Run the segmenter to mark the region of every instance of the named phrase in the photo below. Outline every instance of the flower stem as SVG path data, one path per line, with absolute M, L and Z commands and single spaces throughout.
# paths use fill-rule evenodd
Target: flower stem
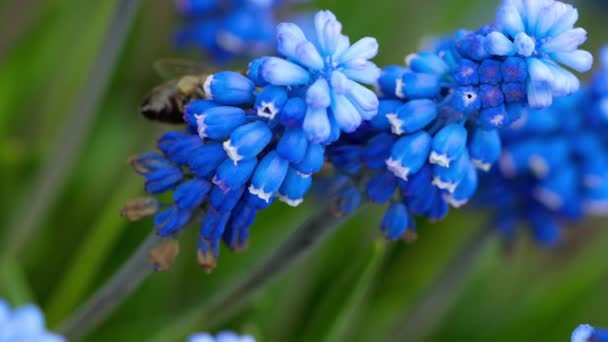
M 65 322 L 61 325 L 60 332 L 70 340 L 76 340 L 83 337 L 100 323 L 149 276 L 155 271 L 148 257 L 149 251 L 160 244 L 164 240 L 152 232 L 131 256 L 121 267 L 118 272 Z
M 112 72 L 138 7 L 139 0 L 118 0 L 103 40 L 99 48 L 98 54 L 82 91 L 67 117 L 67 124 L 58 135 L 47 160 L 32 183 L 33 185 L 5 231 L 8 233 L 0 250 L 2 254 L 2 259 L 11 258 L 18 254 L 28 240 L 36 231 L 58 194 L 58 190 L 65 184 L 68 174 L 74 163 L 94 121 L 96 109 L 111 78 Z
M 190 332 L 215 325 L 226 319 L 236 312 L 256 294 L 267 286 L 290 267 L 312 251 L 341 225 L 348 217 L 335 217 L 329 205 L 325 207 L 310 218 L 280 246 L 269 256 L 264 260 L 250 273 L 242 277 L 236 285 L 218 294 L 206 302 L 200 304 L 174 320 L 171 324 L 164 327 L 151 341 L 166 341 L 183 338 Z
M 404 320 L 400 320 L 392 341 L 422 341 L 427 339 L 433 328 L 447 310 L 452 301 L 462 288 L 478 263 L 481 254 L 491 240 L 493 230 L 485 228 L 474 233 L 470 240 L 465 243 L 457 253 L 453 256 L 448 264 L 431 286 L 408 311 Z

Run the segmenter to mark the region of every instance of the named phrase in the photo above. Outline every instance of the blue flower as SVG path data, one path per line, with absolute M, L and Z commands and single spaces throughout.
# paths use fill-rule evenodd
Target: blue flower
M 608 341 L 608 330 L 604 329 L 599 329 L 595 328 L 590 325 L 586 324 L 580 324 L 573 332 L 571 338 L 571 342 L 587 342 L 591 341 L 596 342 L 604 342 Z
M 208 333 L 196 333 L 188 337 L 187 342 L 255 342 L 255 338 L 249 335 L 239 335 L 233 332 L 229 331 L 223 331 L 214 336 Z
M 573 29 L 576 11 L 570 6 L 550 0 L 533 2 L 505 1 L 498 14 L 498 24 L 485 26 L 476 31 L 460 30 L 450 37 L 439 39 L 429 50 L 406 56 L 406 67 L 392 65 L 384 68 L 375 84 L 380 97 L 378 115 L 361 123 L 356 131 L 343 136 L 327 150 L 328 159 L 338 171 L 346 174 L 369 175 L 366 190 L 369 199 L 378 203 L 392 202 L 382 227 L 385 233 L 390 231 L 388 222 L 395 222 L 395 207 L 411 216 L 423 215 L 433 220 L 440 220 L 447 214 L 449 205 L 460 208 L 473 197 L 479 188 L 491 192 L 486 203 L 499 202 L 505 210 L 525 192 L 535 201 L 517 217 L 532 223 L 532 231 L 537 239 L 548 243 L 558 239 L 558 223 L 553 214 L 559 205 L 560 216 L 576 217 L 581 212 L 605 212 L 607 207 L 603 199 L 608 188 L 599 174 L 598 158 L 589 164 L 586 172 L 593 181 L 593 189 L 586 189 L 583 194 L 567 185 L 579 177 L 580 167 L 573 171 L 561 162 L 571 158 L 570 137 L 534 135 L 560 121 L 549 107 L 554 98 L 562 97 L 577 91 L 579 80 L 559 65 L 564 65 L 581 72 L 590 68 L 591 58 L 587 52 L 576 50 L 585 38 L 584 29 Z M 596 122 L 601 122 L 602 113 L 608 113 L 608 103 L 597 98 L 590 107 Z M 515 8 L 523 23 L 519 32 L 505 30 L 512 21 L 505 9 Z M 509 127 L 520 125 L 525 121 L 536 129 L 513 138 Z M 531 176 L 512 185 L 507 181 L 501 183 L 499 173 L 518 178 L 525 174 Z M 516 222 L 501 212 L 502 226 L 507 233 L 506 222 Z M 572 118 L 569 128 L 575 131 L 581 126 Z M 545 17 L 535 14 L 542 8 L 551 15 Z M 606 82 L 602 79 L 595 82 L 597 89 Z M 500 169 L 492 166 L 500 161 Z M 495 180 L 490 186 L 486 179 Z
M 381 229 L 389 240 L 396 240 L 402 237 L 405 233 L 408 227 L 410 220 L 408 211 L 404 204 L 399 202 L 394 202 L 390 204 L 390 205 L 383 218 L 381 225 Z
M 529 76 L 527 83 L 528 99 L 531 107 L 545 107 L 551 104 L 553 96 L 563 96 L 575 92 L 579 87 L 579 81 L 574 75 L 560 65 L 564 65 L 580 72 L 588 71 L 591 67 L 593 58 L 589 52 L 577 49 L 588 38 L 585 29 L 574 27 L 578 17 L 578 12 L 573 6 L 552 0 L 534 1 L 509 0 L 504 2 L 498 11 L 497 18 L 497 30 L 490 33 L 486 36 L 485 47 L 490 54 L 500 56 L 520 56 L 526 60 Z
M 347 36 L 342 34 L 342 25 L 330 11 L 319 11 L 315 17 L 315 37 L 307 37 L 300 27 L 292 23 L 281 23 L 277 29 L 278 52 L 284 57 L 264 57 L 251 63 L 247 74 L 258 83 L 267 83 L 272 85 L 293 88 L 304 87 L 300 90 L 306 103 L 306 111 L 301 121 L 302 128 L 311 142 L 325 144 L 337 140 L 340 131 L 352 132 L 365 120 L 370 119 L 377 113 L 378 99 L 373 92 L 359 83 L 373 85 L 380 74 L 379 69 L 369 60 L 377 54 L 378 44 L 374 38 L 366 37 L 351 45 Z
M 608 130 L 608 120 L 594 109 L 608 96 L 608 89 L 595 81 L 608 75 L 608 67 L 602 67 L 593 77 L 590 86 L 574 95 L 557 100 L 550 108 L 541 110 L 523 109 L 521 118 L 508 129 L 501 131 L 502 154 L 499 163 L 500 167 L 481 177 L 477 202 L 493 208 L 495 212 L 495 225 L 506 240 L 511 240 L 518 225 L 523 223 L 528 225 L 536 242 L 545 245 L 552 245 L 560 241 L 562 226 L 566 223 L 583 219 L 591 215 L 608 216 L 608 176 L 605 171 L 608 166 L 608 142 L 605 137 Z M 481 148 L 483 144 L 479 141 L 474 149 L 476 158 L 489 152 L 495 158 L 498 148 L 494 147 L 484 153 Z M 495 144 L 496 137 L 485 136 L 486 149 Z M 478 134 L 477 139 L 483 138 Z
M 177 45 L 181 47 L 192 46 L 200 49 L 217 63 L 223 64 L 239 58 L 259 56 L 274 51 L 274 39 L 277 13 L 285 8 L 290 1 L 267 1 L 245 0 L 234 1 L 204 0 L 176 0 L 177 11 L 184 16 L 186 21 L 182 28 L 176 34 Z
M 30 341 L 43 342 L 58 342 L 67 341 L 63 337 L 48 331 L 45 326 L 45 321 L 43 312 L 36 306 L 29 304 L 12 310 L 9 304 L 0 298 L 0 342 Z

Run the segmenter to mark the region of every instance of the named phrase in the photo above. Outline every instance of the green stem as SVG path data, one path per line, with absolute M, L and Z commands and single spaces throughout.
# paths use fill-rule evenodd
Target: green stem
M 352 338 L 348 335 L 353 331 L 352 327 L 356 322 L 361 312 L 368 295 L 374 284 L 376 277 L 389 248 L 386 245 L 385 241 L 376 241 L 366 266 L 363 272 L 359 278 L 355 287 L 334 323 L 330 329 L 328 334 L 324 341 L 332 342 L 333 341 L 347 341 Z
M 436 324 L 447 310 L 450 304 L 463 287 L 469 276 L 478 264 L 479 257 L 493 236 L 491 229 L 484 228 L 475 233 L 450 260 L 448 264 L 434 282 L 407 313 L 406 317 L 400 321 L 392 340 L 397 341 L 422 341 L 427 338 Z
M 149 251 L 164 241 L 153 232 L 138 248 L 134 254 L 121 267 L 118 272 L 65 322 L 61 325 L 60 332 L 70 340 L 76 340 L 85 336 L 99 324 L 135 290 L 139 287 L 144 280 L 154 272 L 154 270 L 148 256 Z
M 271 282 L 297 262 L 314 250 L 317 246 L 341 226 L 346 219 L 345 217 L 335 217 L 329 206 L 326 206 L 308 220 L 268 257 L 264 260 L 250 273 L 244 276 L 232 287 L 220 293 L 208 301 L 200 304 L 173 320 L 171 324 L 164 326 L 161 330 L 151 341 L 161 342 L 182 339 L 189 333 L 196 329 L 200 330 L 220 323 L 236 312 L 252 298 L 257 293 L 268 286 Z
M 67 179 L 69 173 L 94 122 L 96 110 L 110 81 L 113 69 L 123 45 L 139 4 L 139 0 L 120 0 L 115 9 L 97 56 L 83 90 L 71 111 L 67 116 L 67 124 L 58 135 L 47 160 L 34 180 L 31 188 L 5 231 L 8 234 L 1 249 L 2 259 L 17 255 L 31 236 L 33 236 Z

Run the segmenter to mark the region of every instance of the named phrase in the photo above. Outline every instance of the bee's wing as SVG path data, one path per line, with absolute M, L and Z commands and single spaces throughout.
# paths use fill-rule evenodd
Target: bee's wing
M 188 75 L 209 74 L 214 72 L 213 68 L 205 63 L 179 59 L 159 59 L 154 64 L 154 70 L 164 79 L 173 79 Z

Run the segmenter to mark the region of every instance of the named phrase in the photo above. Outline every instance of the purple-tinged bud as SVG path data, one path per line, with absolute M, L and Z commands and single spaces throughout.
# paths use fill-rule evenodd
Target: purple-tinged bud
M 462 59 L 455 67 L 453 72 L 453 76 L 456 81 L 458 85 L 464 86 L 475 85 L 479 84 L 479 64 L 467 59 Z
M 490 84 L 495 85 L 501 83 L 503 79 L 502 74 L 502 63 L 496 60 L 490 59 L 482 61 L 479 67 L 479 77 L 480 83 L 485 84 Z
M 508 57 L 502 64 L 502 70 L 503 78 L 504 82 L 512 82 L 521 83 L 525 82 L 528 76 L 528 69 L 527 64 L 525 60 L 519 57 Z

